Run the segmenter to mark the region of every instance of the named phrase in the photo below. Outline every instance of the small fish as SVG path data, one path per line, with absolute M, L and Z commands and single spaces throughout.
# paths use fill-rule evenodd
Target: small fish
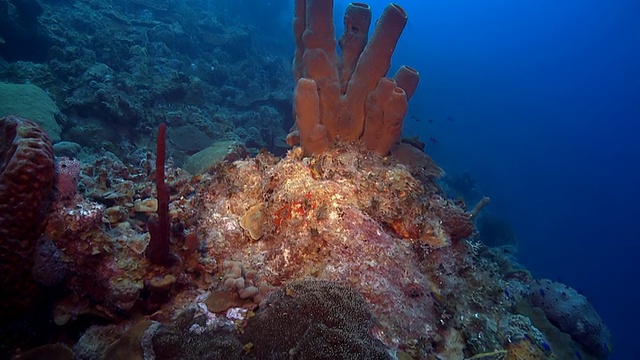
M 539 292 L 542 297 L 545 297 L 545 293 L 544 289 L 540 289 Z
M 420 121 L 420 120 L 417 116 L 413 115 L 412 115 L 409 117 L 415 121 L 415 122 L 419 123 Z
M 437 304 L 441 304 L 443 299 L 441 295 L 433 291 L 432 292 L 431 290 L 430 295 L 434 300 L 436 303 Z
M 437 139 L 436 139 L 432 136 L 430 136 L 429 140 L 432 144 L 436 144 L 438 142 Z
M 583 359 L 581 353 L 579 351 L 575 351 L 575 354 L 578 359 L 581 360 Z
M 506 297 L 508 298 L 512 297 L 510 295 L 510 293 L 507 288 L 506 290 L 505 288 L 504 292 Z
M 543 349 L 547 352 L 551 352 L 551 348 L 550 347 L 546 342 L 542 342 L 541 346 L 542 346 Z
M 447 116 L 446 119 L 449 121 L 453 121 L 453 118 L 451 116 Z
M 430 123 L 433 123 L 434 120 L 431 118 L 427 121 Z

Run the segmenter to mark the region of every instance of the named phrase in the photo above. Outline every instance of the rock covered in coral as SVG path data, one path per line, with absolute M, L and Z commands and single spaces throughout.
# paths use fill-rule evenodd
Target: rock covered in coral
M 76 195 L 80 172 L 80 163 L 77 159 L 73 159 L 66 157 L 57 158 L 56 165 L 56 175 L 57 173 L 56 184 L 57 196 L 61 199 L 69 199 Z
M 77 303 L 88 308 L 98 304 L 108 312 L 129 311 L 138 301 L 143 290 L 153 294 L 146 302 L 148 307 L 158 308 L 168 294 L 162 294 L 156 283 L 157 278 L 177 279 L 172 273 L 157 274 L 149 270 L 150 263 L 142 256 L 149 242 L 149 236 L 143 228 L 148 212 L 147 207 L 152 206 L 151 188 L 148 176 L 142 169 L 130 169 L 111 154 L 97 159 L 93 164 L 75 164 L 81 168 L 80 185 L 84 192 L 75 196 L 59 197 L 51 207 L 47 220 L 46 235 L 59 251 L 64 263 L 70 274 L 66 285 L 90 301 Z M 59 301 L 57 308 L 63 313 L 80 314 L 87 309 L 68 311 L 64 301 Z M 42 264 L 53 264 L 55 259 L 49 258 Z M 72 320 L 77 315 L 71 315 L 67 321 Z M 72 171 L 70 175 L 76 175 L 76 171 Z
M 63 258 L 63 254 L 50 239 L 43 235 L 38 241 L 33 257 L 34 261 L 34 265 L 31 272 L 35 280 L 39 283 L 45 286 L 52 286 L 58 284 L 65 279 L 68 274 L 67 264 Z
M 580 294 L 574 289 L 563 284 L 546 279 L 542 279 L 532 283 L 529 296 L 531 304 L 542 309 L 551 323 L 570 336 L 577 342 L 600 359 L 606 359 L 611 354 L 611 334 L 606 326 L 586 297 Z
M 47 43 L 5 39 L 13 44 L 9 53 L 18 57 L 3 57 L 9 62 L 0 69 L 0 81 L 36 84 L 50 94 L 68 120 L 63 124 L 62 138 L 79 143 L 87 149 L 105 149 L 123 155 L 128 152 L 122 145 L 129 143 L 144 144 L 149 129 L 161 120 L 190 130 L 192 138 L 199 137 L 209 141 L 177 144 L 173 151 L 179 164 L 187 156 L 209 145 L 210 141 L 233 140 L 244 142 L 250 140 L 250 136 L 237 136 L 239 128 L 257 128 L 260 146 L 251 145 L 253 153 L 263 146 L 273 147 L 273 138 L 285 138 L 284 120 L 291 117 L 290 100 L 289 47 L 284 50 L 267 49 L 256 40 L 264 30 L 237 21 L 246 10 L 227 4 L 212 7 L 208 2 L 170 3 L 171 11 L 167 11 L 168 2 L 164 2 L 159 11 L 156 2 L 111 0 L 97 3 L 90 0 L 81 0 L 73 3 L 64 1 L 56 6 L 43 6 L 43 12 L 28 29 L 45 38 Z M 281 29 L 280 16 L 260 17 L 263 21 L 270 24 L 272 30 Z M 289 40 L 285 37 L 272 37 L 270 41 L 282 49 Z M 42 54 L 40 59 L 26 58 L 22 49 L 29 42 L 28 52 Z M 260 116 L 266 106 L 276 113 L 269 119 Z M 54 136 L 54 142 L 60 140 L 60 127 Z M 39 4 L 36 0 L 19 2 Z M 115 132 L 113 124 L 119 125 Z
M 463 204 L 445 199 L 438 188 L 415 179 L 403 165 L 356 146 L 340 146 L 313 158 L 303 158 L 301 149 L 293 150 L 282 160 L 265 153 L 251 159 L 222 164 L 213 173 L 190 177 L 170 163 L 166 170 L 170 193 L 171 246 L 180 263 L 168 268 L 152 265 L 143 255 L 149 239 L 145 223 L 153 195 L 149 168 L 127 167 L 111 154 L 81 165 L 80 195 L 53 203 L 46 234 L 56 248 L 43 247 L 40 270 L 61 265 L 69 271 L 65 284 L 74 293 L 57 301 L 53 311 L 56 326 L 69 327 L 95 317 L 118 326 L 115 330 L 91 328 L 73 349 L 78 358 L 91 358 L 92 354 L 147 354 L 154 350 L 157 358 L 240 358 L 260 358 L 273 344 L 269 337 L 275 323 L 294 322 L 298 313 L 312 319 L 295 339 L 279 342 L 277 352 L 307 358 L 340 357 L 366 353 L 369 358 L 383 358 L 390 353 L 415 358 L 463 358 L 507 355 L 511 358 L 548 358 L 574 348 L 572 340 L 558 337 L 552 330 L 530 319 L 532 315 L 515 312 L 514 306 L 526 297 L 531 276 L 503 256 L 472 239 L 462 238 L 474 232 L 466 225 L 470 218 Z M 130 320 L 141 315 L 148 317 L 139 327 Z M 446 216 L 464 220 L 454 227 Z M 141 165 L 152 161 L 148 156 Z
M 346 283 L 361 291 L 369 302 L 389 345 L 397 344 L 433 331 L 427 324 L 433 323 L 436 316 L 434 301 L 430 295 L 434 286 L 425 275 L 419 259 L 413 249 L 415 245 L 433 249 L 449 246 L 452 241 L 461 241 L 461 236 L 452 239 L 435 211 L 444 203 L 449 210 L 454 204 L 428 200 L 441 196 L 429 193 L 402 166 L 356 147 L 331 150 L 309 161 L 301 159 L 299 149 L 278 162 L 265 153 L 252 160 L 236 162 L 220 171 L 206 191 L 200 212 L 198 235 L 202 240 L 209 259 L 233 259 L 256 271 L 262 280 L 277 286 L 305 276 Z M 424 323 L 424 327 L 411 327 L 412 323 Z M 262 216 L 253 215 L 257 210 Z
M 59 109 L 49 95 L 41 88 L 33 84 L 9 84 L 0 82 L 0 116 L 15 115 L 30 119 L 38 124 L 47 134 L 54 143 L 60 141 L 61 128 L 57 120 L 60 115 Z
M 152 340 L 146 349 L 147 353 L 153 352 L 158 360 L 187 359 L 202 359 L 211 360 L 242 359 L 244 353 L 242 344 L 231 327 L 213 327 L 199 332 L 193 329 L 204 329 L 206 320 L 202 317 L 197 317 L 194 311 L 187 310 L 178 317 L 172 324 L 159 327 L 152 336 Z

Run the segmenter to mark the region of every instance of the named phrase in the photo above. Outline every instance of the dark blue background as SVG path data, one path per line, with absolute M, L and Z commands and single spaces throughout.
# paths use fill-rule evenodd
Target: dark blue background
M 406 64 L 421 70 L 421 84 L 410 105 L 410 114 L 416 115 L 421 121 L 406 120 L 405 134 L 438 139 L 436 144 L 428 144 L 427 152 L 448 172 L 470 171 L 485 194 L 491 197 L 490 211 L 509 220 L 514 227 L 519 240 L 518 258 L 539 278 L 559 279 L 588 296 L 614 334 L 613 359 L 637 358 L 637 336 L 640 264 L 639 207 L 640 161 L 640 2 L 591 0 L 554 1 L 470 0 L 408 1 L 397 2 L 409 12 L 410 20 L 394 56 L 394 67 Z M 369 1 L 376 18 L 389 1 Z M 341 13 L 346 3 L 338 1 L 335 10 Z

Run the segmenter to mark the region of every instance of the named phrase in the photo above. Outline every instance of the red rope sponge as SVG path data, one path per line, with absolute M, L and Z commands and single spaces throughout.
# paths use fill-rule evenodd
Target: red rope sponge
M 150 235 L 150 242 L 145 253 L 150 262 L 154 264 L 170 267 L 177 262 L 177 257 L 170 252 L 170 226 L 169 211 L 170 193 L 169 186 L 165 182 L 164 172 L 166 152 L 166 125 L 161 123 L 158 130 L 156 164 L 156 183 L 158 204 L 157 217 L 149 217 L 147 224 Z

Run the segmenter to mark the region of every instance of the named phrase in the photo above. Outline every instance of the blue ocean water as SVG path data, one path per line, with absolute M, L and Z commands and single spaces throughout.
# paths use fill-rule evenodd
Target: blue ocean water
M 632 1 L 595 1 L 589 0 L 547 1 L 447 1 L 407 1 L 401 4 L 409 14 L 410 20 L 396 51 L 393 65 L 407 64 L 421 71 L 421 84 L 410 104 L 410 114 L 404 130 L 406 136 L 418 135 L 427 142 L 427 152 L 450 174 L 468 172 L 476 181 L 477 188 L 492 199 L 487 211 L 508 221 L 513 227 L 519 242 L 517 257 L 536 277 L 561 281 L 581 291 L 589 298 L 613 333 L 613 359 L 637 358 L 635 326 L 640 320 L 636 309 L 640 292 L 638 287 L 640 240 L 637 230 L 637 205 L 640 201 L 640 143 L 637 138 L 640 128 L 640 48 L 637 44 L 640 37 L 640 3 Z M 370 1 L 376 19 L 386 1 Z

